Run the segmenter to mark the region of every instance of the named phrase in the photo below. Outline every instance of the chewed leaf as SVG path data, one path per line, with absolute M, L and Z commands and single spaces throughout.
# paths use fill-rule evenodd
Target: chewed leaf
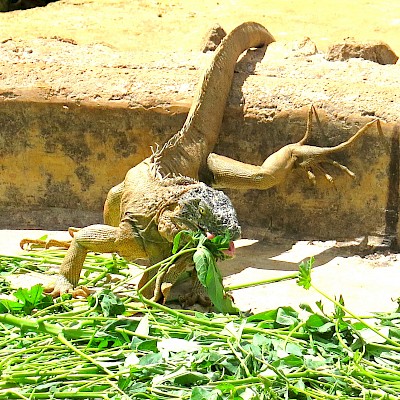
M 199 280 L 206 289 L 209 296 L 216 309 L 220 312 L 225 313 L 238 313 L 239 311 L 233 304 L 229 295 L 225 293 L 222 282 L 222 277 L 220 272 L 216 265 L 214 257 L 206 247 L 199 246 L 193 256 L 193 259 L 198 277 Z
M 196 251 L 193 256 L 193 261 L 194 261 L 197 274 L 199 280 L 203 286 L 207 287 L 207 276 L 209 267 L 211 266 L 215 267 L 215 262 L 211 254 L 206 247 L 198 247 Z
M 314 263 L 314 257 L 311 257 L 310 259 L 305 262 L 303 261 L 299 266 L 299 274 L 297 282 L 298 285 L 305 288 L 307 291 L 311 286 L 311 270 L 312 266 Z

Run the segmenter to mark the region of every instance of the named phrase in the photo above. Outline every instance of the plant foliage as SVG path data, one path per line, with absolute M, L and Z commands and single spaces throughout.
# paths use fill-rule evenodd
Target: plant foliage
M 320 302 L 316 307 L 302 304 L 299 310 L 284 306 L 249 316 L 174 310 L 148 300 L 141 304 L 135 294 L 125 295 L 120 282 L 131 278 L 128 264 L 122 259 L 89 255 L 84 266 L 85 272 L 82 281 L 93 282 L 102 289 L 90 299 L 72 299 L 69 295 L 57 300 L 48 299 L 38 287 L 15 290 L 5 286 L 3 295 L 14 296 L 0 314 L 0 399 L 98 399 L 121 400 L 133 399 L 242 400 L 286 399 L 290 400 L 327 399 L 373 399 L 392 400 L 400 398 L 400 310 L 367 317 L 356 316 L 347 310 L 343 298 L 333 299 L 334 314 L 326 314 Z M 42 251 L 22 257 L 0 257 L 0 265 L 8 265 L 2 272 L 16 274 L 61 261 L 62 255 L 54 252 Z M 318 290 L 311 282 L 311 268 L 299 273 L 299 283 L 306 282 L 309 289 Z M 118 272 L 119 281 L 104 279 L 109 271 Z M 204 263 L 207 253 L 199 250 L 200 263 Z M 193 253 L 207 245 L 204 241 Z

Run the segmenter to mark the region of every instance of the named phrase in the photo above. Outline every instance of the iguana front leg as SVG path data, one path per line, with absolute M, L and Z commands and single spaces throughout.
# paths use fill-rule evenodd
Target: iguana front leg
M 46 292 L 50 293 L 53 297 L 57 297 L 65 293 L 72 292 L 74 295 L 74 289 L 78 284 L 82 267 L 88 252 L 91 251 L 103 253 L 117 253 L 128 258 L 133 257 L 139 258 L 146 256 L 141 240 L 137 237 L 128 223 L 121 223 L 120 227 L 114 227 L 106 225 L 93 225 L 82 229 L 75 233 L 70 246 L 66 254 L 60 267 L 59 276 L 54 286 L 50 288 L 46 288 Z
M 300 166 L 306 171 L 309 178 L 314 181 L 316 177 L 312 171 L 313 168 L 320 170 L 330 182 L 334 179 L 325 172 L 321 164 L 328 163 L 338 168 L 351 176 L 355 176 L 348 168 L 328 158 L 329 155 L 342 151 L 352 146 L 355 141 L 368 131 L 372 125 L 376 123 L 378 131 L 382 134 L 379 118 L 369 122 L 350 138 L 346 141 L 334 147 L 322 147 L 306 145 L 304 144 L 311 134 L 312 113 L 316 111 L 312 106 L 309 112 L 306 132 L 303 138 L 297 143 L 287 145 L 282 148 L 268 157 L 261 166 L 258 166 L 240 162 L 226 157 L 211 153 L 207 160 L 207 165 L 213 176 L 213 187 L 220 188 L 253 189 L 268 189 L 284 181 L 285 179 L 295 166 Z

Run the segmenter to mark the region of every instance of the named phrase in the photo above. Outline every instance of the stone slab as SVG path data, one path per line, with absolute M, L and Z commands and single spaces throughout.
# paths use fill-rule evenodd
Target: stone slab
M 150 154 L 150 145 L 164 142 L 182 126 L 203 67 L 208 64 L 213 54 L 197 52 L 172 54 L 159 52 L 141 54 L 115 51 L 103 45 L 81 46 L 59 39 L 5 40 L 0 46 L 0 190 L 0 226 L 4 228 L 29 228 L 63 229 L 70 225 L 84 225 L 101 221 L 101 209 L 107 190 L 122 180 L 127 170 Z M 312 185 L 301 170 L 295 171 L 285 183 L 268 191 L 228 191 L 247 235 L 265 237 L 271 232 L 299 238 L 351 238 L 362 235 L 398 236 L 399 158 L 400 65 L 380 65 L 369 61 L 354 59 L 344 62 L 329 62 L 310 45 L 302 43 L 274 43 L 265 51 L 249 51 L 238 64 L 216 152 L 240 160 L 261 164 L 267 156 L 285 144 L 299 140 L 304 135 L 307 109 L 312 102 L 317 107 L 323 131 L 315 125 L 311 143 L 323 146 L 332 146 L 346 139 L 368 121 L 376 117 L 382 119 L 384 137 L 373 128 L 352 149 L 336 158 L 356 173 L 356 179 L 352 179 L 336 170 L 327 168 L 335 179 L 333 186 L 318 175 L 318 186 Z

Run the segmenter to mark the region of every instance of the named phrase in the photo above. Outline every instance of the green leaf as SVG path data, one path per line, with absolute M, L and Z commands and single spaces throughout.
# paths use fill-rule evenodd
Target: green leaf
M 3 313 L 13 313 L 11 314 L 22 312 L 24 305 L 22 303 L 7 299 L 4 299 L 0 300 L 0 312 Z
M 337 300 L 340 305 L 334 305 L 334 311 L 335 309 L 334 317 L 339 320 L 341 321 L 345 315 L 345 311 L 343 309 L 344 305 L 344 300 L 342 295 L 340 295 L 338 300 Z
M 142 366 L 156 365 L 160 363 L 162 360 L 162 354 L 160 353 L 149 353 L 141 358 L 139 364 Z
M 14 294 L 15 297 L 22 302 L 28 302 L 32 304 L 37 304 L 40 299 L 42 298 L 43 290 L 43 286 L 39 284 L 35 285 L 30 289 L 27 289 L 19 288 Z
M 198 247 L 196 251 L 193 256 L 193 261 L 194 261 L 197 274 L 199 280 L 202 285 L 208 289 L 207 284 L 207 277 L 209 268 L 215 267 L 215 263 L 214 259 L 208 249 L 204 247 Z
M 279 358 L 271 364 L 276 368 L 291 367 L 299 367 L 303 366 L 304 362 L 303 358 L 295 355 L 289 355 L 283 358 Z
M 178 385 L 189 386 L 208 382 L 209 378 L 205 375 L 201 373 L 193 371 L 187 371 L 174 378 L 174 383 Z
M 196 251 L 193 256 L 193 258 L 198 278 L 201 283 L 206 289 L 212 303 L 219 312 L 226 313 L 235 314 L 239 313 L 239 309 L 234 306 L 230 297 L 224 290 L 222 282 L 222 276 L 216 265 L 215 260 L 209 250 L 205 247 L 201 246 Z
M 305 288 L 307 291 L 311 286 L 311 270 L 314 263 L 314 257 L 311 257 L 310 259 L 305 262 L 303 260 L 299 266 L 299 276 L 297 282 L 298 285 Z
M 291 354 L 302 357 L 303 352 L 301 347 L 293 343 L 287 343 L 285 350 L 288 354 Z
M 277 314 L 277 309 L 272 309 L 274 310 L 270 310 L 262 312 L 252 315 L 249 318 L 248 316 L 248 321 L 260 321 L 275 322 Z
M 182 247 L 181 242 L 182 236 L 185 235 L 192 237 L 193 235 L 192 233 L 184 230 L 180 231 L 175 236 L 173 242 L 172 254 L 176 254 L 181 247 Z
M 306 322 L 306 326 L 308 327 L 310 331 L 314 331 L 322 333 L 326 332 L 334 326 L 334 324 L 330 322 L 327 318 L 318 314 L 314 314 L 310 315 Z
M 190 400 L 217 400 L 221 397 L 219 397 L 220 391 L 216 389 L 211 389 L 200 387 L 194 387 L 191 393 L 191 395 Z
M 289 326 L 291 326 L 299 323 L 298 314 L 292 307 L 279 307 L 277 311 L 276 319 L 276 323 L 280 325 Z
M 97 298 L 98 302 L 98 305 L 102 312 L 105 317 L 121 315 L 125 312 L 125 306 L 120 298 L 113 293 L 110 289 L 105 289 L 100 292 L 89 298 L 88 297 L 88 301 L 90 306 L 94 306 Z
M 43 309 L 55 303 L 51 297 L 43 294 L 43 285 L 38 284 L 29 289 L 24 288 L 20 288 L 15 291 L 14 296 L 18 301 L 15 301 L 7 299 L 0 300 L 0 312 L 21 313 L 27 315 L 31 314 L 33 310 L 38 309 Z
M 230 247 L 231 240 L 230 236 L 228 232 L 226 232 L 225 235 L 218 235 L 211 239 L 206 239 L 203 244 L 212 254 L 215 258 L 217 260 L 222 260 L 226 259 L 226 256 L 223 251 L 229 249 Z
M 304 363 L 306 367 L 312 369 L 316 370 L 319 368 L 326 366 L 327 362 L 322 357 L 318 357 L 310 355 L 305 355 L 304 358 Z

